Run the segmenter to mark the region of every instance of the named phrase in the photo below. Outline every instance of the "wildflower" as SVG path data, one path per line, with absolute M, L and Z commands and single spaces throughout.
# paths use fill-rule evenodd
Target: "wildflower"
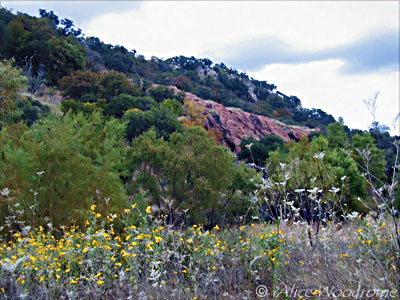
M 0 195 L 4 196 L 8 196 L 10 192 L 8 188 L 4 188 L 4 189 L 0 191 Z
M 218 231 L 220 229 L 218 225 L 218 224 L 214 226 L 214 229 Z
M 71 285 L 72 284 L 76 284 L 78 282 L 75 280 L 70 280 Z
M 313 291 L 312 295 L 317 295 L 322 293 L 320 290 L 316 289 L 317 290 Z
M 158 236 L 155 237 L 155 242 L 158 243 L 160 243 L 162 240 L 162 238 Z
M 92 204 L 90 208 L 93 212 L 95 210 L 96 206 L 94 203 L 93 206 Z
M 149 206 L 147 206 L 145 211 L 146 211 L 147 214 L 150 214 L 151 212 L 151 207 Z
M 151 241 L 150 242 L 146 244 L 146 247 L 150 250 L 152 250 L 152 245 L 155 243 Z
M 320 152 L 322 153 L 315 154 L 314 153 L 313 158 L 322 160 L 324 158 L 325 154 L 325 152 Z
M 102 274 L 102 272 L 97 273 L 94 277 L 95 278 L 97 278 L 101 276 Z
M 104 284 L 104 281 L 103 280 L 99 280 L 98 279 L 97 284 L 100 285 Z
M 131 205 L 132 210 L 133 209 L 138 205 L 135 203 Z

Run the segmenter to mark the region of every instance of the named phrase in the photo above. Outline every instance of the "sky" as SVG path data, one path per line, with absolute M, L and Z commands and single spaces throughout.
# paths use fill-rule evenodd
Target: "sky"
M 70 1 L 1 1 L 2 6 L 35 15 L 40 7 L 53 11 L 62 18 L 71 18 L 86 36 L 96 36 L 107 43 L 123 45 L 129 50 L 134 49 L 147 58 L 154 56 L 165 59 L 177 55 L 194 56 L 198 58 L 206 57 L 217 63 L 221 62 L 240 71 L 245 71 L 253 78 L 275 84 L 282 93 L 297 96 L 306 108 L 320 108 L 337 118 L 343 117 L 345 124 L 352 128 L 367 129 L 373 119 L 362 101 L 372 98 L 378 92 L 376 119 L 379 123 L 392 127 L 391 134 L 400 134 L 400 122 L 393 128 L 393 120 L 400 111 L 399 45 L 400 41 L 400 1 L 212 1 Z

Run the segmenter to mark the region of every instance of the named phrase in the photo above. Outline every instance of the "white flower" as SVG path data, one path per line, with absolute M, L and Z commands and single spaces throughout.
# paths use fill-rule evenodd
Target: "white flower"
M 322 160 L 324 158 L 325 152 L 320 152 L 322 153 L 314 154 L 313 158 Z
M 300 193 L 305 192 L 305 189 L 295 189 L 295 193 Z
M 44 171 L 39 171 L 41 172 L 36 172 L 37 175 L 40 176 L 44 174 L 46 172 Z
M 8 188 L 4 188 L 1 192 L 0 190 L 0 194 L 3 196 L 8 196 L 10 192 Z
M 329 191 L 335 194 L 337 194 L 340 190 L 340 188 L 332 187 Z
M 341 181 L 343 181 L 348 177 L 346 175 L 341 177 Z
M 249 149 L 250 151 L 250 149 L 253 145 L 253 143 L 251 143 L 244 146 Z
M 307 190 L 308 192 L 313 194 L 318 192 L 319 191 L 317 187 L 315 187 L 311 190 Z
M 350 218 L 348 219 L 354 219 L 358 218 L 359 213 L 355 211 L 354 211 L 346 217 Z

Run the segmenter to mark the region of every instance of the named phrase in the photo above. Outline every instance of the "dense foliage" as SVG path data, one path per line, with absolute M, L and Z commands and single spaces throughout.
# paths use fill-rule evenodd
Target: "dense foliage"
M 37 123 L 30 128 L 22 128 L 16 133 L 6 128 L 0 132 L 1 155 L 0 162 L 0 186 L 7 187 L 12 195 L 11 201 L 2 201 L 1 206 L 1 218 L 10 215 L 10 211 L 17 202 L 20 210 L 24 210 L 26 220 L 33 224 L 45 224 L 49 221 L 57 225 L 67 224 L 74 220 L 81 223 L 87 214 L 89 206 L 94 202 L 101 201 L 100 209 L 105 212 L 115 211 L 127 205 L 127 199 L 120 176 L 125 174 L 126 148 L 123 139 L 125 126 L 114 120 L 104 121 L 99 114 L 94 114 L 88 119 L 81 114 L 77 115 L 67 114 L 63 118 L 52 116 Z M 104 204 L 104 198 L 111 199 L 106 207 Z
M 180 56 L 162 60 L 155 57 L 147 61 L 143 56 L 137 55 L 135 50 L 129 51 L 122 46 L 106 44 L 95 37 L 82 38 L 80 29 L 76 29 L 72 21 L 67 19 L 60 20 L 54 13 L 41 10 L 40 19 L 23 14 L 14 15 L 6 10 L 1 8 L 0 17 L 0 59 L 14 57 L 18 65 L 25 69 L 33 90 L 39 81 L 60 86 L 68 96 L 76 100 L 94 102 L 99 97 L 109 100 L 114 96 L 107 90 L 113 80 L 122 80 L 120 73 L 124 73 L 145 90 L 152 83 L 175 86 L 182 90 L 193 93 L 204 99 L 210 99 L 228 106 L 237 107 L 250 112 L 275 118 L 290 124 L 298 124 L 323 128 L 334 121 L 333 117 L 318 109 L 302 109 L 300 100 L 294 96 L 287 96 L 277 91 L 275 85 L 262 81 L 258 81 L 223 64 L 215 64 L 207 58 L 202 59 Z M 171 96 L 156 88 L 149 91 L 151 96 L 159 102 Z M 104 81 L 103 70 L 115 70 L 108 75 L 115 78 Z M 113 87 L 120 93 L 132 94 L 123 87 Z M 100 90 L 99 81 L 104 87 L 105 91 Z M 64 76 L 68 76 L 59 83 L 57 82 Z M 180 103 L 184 101 L 180 96 Z M 136 97 L 138 91 L 134 91 Z
M 150 131 L 134 140 L 131 163 L 135 176 L 131 185 L 132 189 L 144 189 L 150 194 L 153 203 L 165 208 L 164 213 L 168 214 L 171 208 L 175 211 L 187 210 L 191 223 L 215 224 L 227 218 L 232 222 L 241 215 L 245 214 L 247 208 L 241 193 L 250 193 L 252 185 L 249 181 L 253 174 L 250 169 L 245 168 L 243 164 L 236 165 L 232 154 L 228 153 L 228 148 L 216 145 L 214 141 L 208 137 L 204 129 L 197 127 L 190 127 L 181 134 L 176 132 L 171 135 L 169 141 L 157 137 L 156 131 Z

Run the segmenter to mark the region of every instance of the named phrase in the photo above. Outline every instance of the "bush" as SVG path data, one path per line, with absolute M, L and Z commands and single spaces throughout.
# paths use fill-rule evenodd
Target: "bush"
M 52 116 L 13 136 L 11 131 L 4 129 L 0 132 L 0 142 L 3 146 L 0 159 L 0 189 L 8 187 L 14 200 L 10 203 L 1 203 L 1 215 L 2 219 L 9 214 L 10 205 L 18 204 L 20 208 L 25 211 L 26 221 L 33 224 L 47 224 L 48 217 L 53 224 L 70 224 L 73 219 L 82 222 L 90 205 L 101 200 L 100 208 L 103 212 L 121 210 L 126 204 L 126 197 L 120 177 L 124 172 L 125 148 L 123 138 L 125 126 L 120 124 L 115 120 L 104 122 L 98 112 L 88 119 L 81 114 L 74 116 L 68 112 L 64 117 Z M 104 198 L 110 198 L 108 205 L 104 205 Z

